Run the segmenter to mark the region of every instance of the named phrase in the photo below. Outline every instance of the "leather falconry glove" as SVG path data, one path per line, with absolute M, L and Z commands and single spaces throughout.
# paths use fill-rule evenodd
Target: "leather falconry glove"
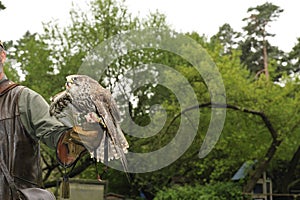
M 88 151 L 92 151 L 96 149 L 99 145 L 103 135 L 103 132 L 99 124 L 95 123 L 86 123 L 82 126 L 75 126 L 71 129 L 65 132 L 61 137 L 58 143 L 57 148 L 57 156 L 59 160 L 60 163 L 64 166 L 69 167 L 73 165 L 77 159 L 85 153 L 87 148 Z

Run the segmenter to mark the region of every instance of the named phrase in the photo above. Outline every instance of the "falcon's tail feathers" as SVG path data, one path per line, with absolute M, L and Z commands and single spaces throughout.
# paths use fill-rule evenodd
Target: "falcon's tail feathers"
M 126 157 L 125 153 L 129 152 L 128 151 L 127 149 L 129 146 L 126 139 L 123 134 L 123 132 L 119 132 L 121 133 L 117 133 L 115 137 L 111 137 L 111 136 L 105 133 L 104 134 L 102 138 L 99 146 L 95 151 L 91 151 L 91 157 L 97 159 L 97 162 L 101 162 L 105 165 L 105 150 L 107 144 L 107 161 L 110 161 L 116 159 L 120 159 L 124 172 L 128 172 L 128 166 Z M 119 127 L 116 132 L 121 131 Z

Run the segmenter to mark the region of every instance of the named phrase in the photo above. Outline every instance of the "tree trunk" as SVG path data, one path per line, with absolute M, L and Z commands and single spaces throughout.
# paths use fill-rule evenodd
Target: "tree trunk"
M 284 173 L 284 177 L 283 175 L 281 182 L 282 183 L 280 188 L 279 191 L 279 192 L 284 193 L 288 193 L 289 187 L 288 189 L 288 185 L 294 180 L 294 175 L 297 168 L 297 164 L 299 163 L 300 157 L 300 145 L 297 150 L 294 154 L 290 162 L 289 163 L 286 173 Z
M 263 36 L 263 58 L 264 68 L 266 79 L 269 80 L 269 76 L 268 65 L 268 61 L 267 48 L 267 44 L 265 38 L 265 36 Z
M 273 139 L 271 144 L 266 154 L 263 159 L 258 162 L 258 164 L 256 164 L 256 169 L 251 173 L 249 178 L 244 187 L 243 191 L 246 193 L 251 193 L 254 188 L 257 182 L 261 176 L 263 172 L 267 170 L 268 165 L 274 156 L 276 152 L 278 146 L 281 144 L 282 140 Z
M 246 194 L 247 193 L 253 192 L 252 191 L 263 172 L 267 169 L 268 165 L 274 156 L 276 152 L 277 149 L 282 142 L 283 141 L 278 139 L 279 137 L 277 132 L 268 118 L 263 112 L 255 111 L 256 110 L 251 110 L 228 104 L 219 104 L 203 103 L 205 104 L 200 104 L 193 106 L 190 107 L 184 110 L 174 117 L 167 128 L 168 131 L 168 129 L 177 118 L 186 112 L 187 112 L 196 108 L 199 108 L 213 106 L 216 108 L 224 108 L 236 110 L 247 113 L 260 116 L 265 124 L 272 137 L 272 142 L 268 150 L 263 159 L 262 159 L 255 165 L 256 169 L 251 173 L 249 178 L 244 187 L 243 190 Z

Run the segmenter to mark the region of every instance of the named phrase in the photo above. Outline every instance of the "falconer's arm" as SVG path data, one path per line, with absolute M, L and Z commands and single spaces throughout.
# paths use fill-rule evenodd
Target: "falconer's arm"
M 32 138 L 36 141 L 41 141 L 51 148 L 56 149 L 57 155 L 58 160 L 61 165 L 66 166 L 70 166 L 86 151 L 86 147 L 93 145 L 97 145 L 94 139 L 96 132 L 92 131 L 87 131 L 83 130 L 79 127 L 69 127 L 63 124 L 54 116 L 50 116 L 49 111 L 49 106 L 42 96 L 30 89 L 25 87 L 21 93 L 19 97 L 18 105 L 20 114 L 21 121 L 25 129 Z M 88 138 L 83 143 L 82 138 L 84 137 Z M 78 137 L 81 135 L 83 135 L 83 137 Z

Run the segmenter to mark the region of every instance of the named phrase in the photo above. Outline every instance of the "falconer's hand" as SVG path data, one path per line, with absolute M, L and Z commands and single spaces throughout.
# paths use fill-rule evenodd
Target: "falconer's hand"
M 87 118 L 86 122 L 79 125 L 75 125 L 71 129 L 67 131 L 61 136 L 57 146 L 57 154 L 59 162 L 64 166 L 68 167 L 73 165 L 78 158 L 87 150 L 91 152 L 99 147 L 101 141 L 103 136 L 103 132 L 105 128 L 97 118 L 91 119 Z

